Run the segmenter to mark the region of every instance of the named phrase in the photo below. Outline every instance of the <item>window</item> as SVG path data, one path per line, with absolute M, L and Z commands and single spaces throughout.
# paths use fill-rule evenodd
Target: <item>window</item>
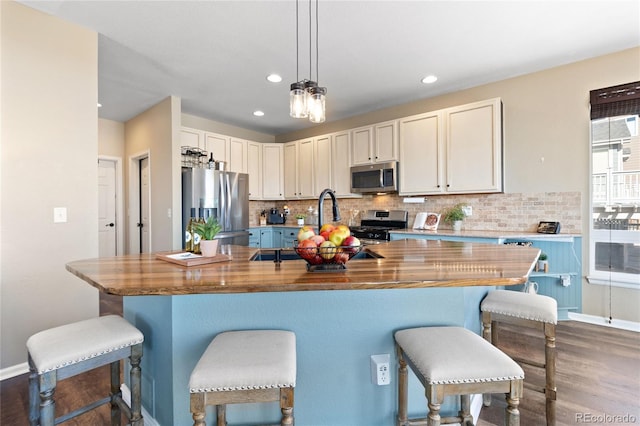
M 592 217 L 590 231 L 590 262 L 588 279 L 590 283 L 640 288 L 640 138 L 639 134 L 640 122 L 640 82 L 591 91 L 591 168 L 592 172 L 591 191 L 591 201 Z

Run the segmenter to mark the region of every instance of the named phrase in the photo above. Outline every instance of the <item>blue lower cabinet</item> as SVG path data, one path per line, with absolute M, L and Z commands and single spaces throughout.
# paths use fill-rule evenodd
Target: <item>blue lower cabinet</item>
M 569 312 L 582 313 L 582 268 L 581 264 L 582 254 L 582 237 L 568 237 L 564 238 L 536 239 L 530 240 L 533 247 L 538 248 L 547 255 L 547 266 L 546 271 L 543 264 L 537 265 L 529 278 L 529 285 L 537 285 L 538 294 L 546 295 L 556 299 L 558 306 L 558 319 L 563 320 L 569 319 Z M 523 286 L 518 286 L 509 289 L 515 291 L 524 290 Z M 505 243 L 513 242 L 513 240 L 506 240 Z
M 282 243 L 282 247 L 294 247 L 296 244 L 297 236 L 299 229 L 300 228 L 283 228 Z
M 569 319 L 569 313 L 574 312 L 578 313 L 582 312 L 582 238 L 577 236 L 552 236 L 546 237 L 535 233 L 530 239 L 525 238 L 511 239 L 507 238 L 471 237 L 444 235 L 429 235 L 418 233 L 393 233 L 389 234 L 392 241 L 410 238 L 415 239 L 440 240 L 463 242 L 501 244 L 514 244 L 514 250 L 519 249 L 516 244 L 529 243 L 534 247 L 538 248 L 548 256 L 546 272 L 542 266 L 530 274 L 529 283 L 534 282 L 537 287 L 538 294 L 546 295 L 554 298 L 558 305 L 558 319 L 563 320 Z M 510 286 L 507 290 L 518 291 L 523 291 L 525 286 Z

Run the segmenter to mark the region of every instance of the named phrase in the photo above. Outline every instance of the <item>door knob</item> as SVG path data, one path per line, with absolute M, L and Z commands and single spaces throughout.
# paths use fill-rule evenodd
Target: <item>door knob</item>
M 110 223 L 104 226 L 108 227 L 114 227 L 115 225 L 114 223 Z
M 142 228 L 143 227 L 143 223 L 137 223 L 137 227 Z

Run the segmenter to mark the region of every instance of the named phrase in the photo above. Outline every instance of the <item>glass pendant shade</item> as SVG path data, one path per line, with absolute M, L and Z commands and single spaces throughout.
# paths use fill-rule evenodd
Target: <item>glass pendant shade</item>
M 326 88 L 322 87 L 313 87 L 309 93 L 310 95 L 310 99 L 308 104 L 309 112 L 309 120 L 314 123 L 320 123 L 324 122 L 326 118 L 325 113 L 325 102 Z
M 307 102 L 307 95 L 305 89 L 304 83 L 300 82 L 291 84 L 290 90 L 290 116 L 294 118 L 306 118 L 308 115 L 307 111 L 308 107 Z

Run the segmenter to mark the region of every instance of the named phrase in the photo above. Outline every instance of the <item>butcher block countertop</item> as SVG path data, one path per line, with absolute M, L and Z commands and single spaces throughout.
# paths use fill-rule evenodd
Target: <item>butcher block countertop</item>
M 187 267 L 157 259 L 155 254 L 141 254 L 73 261 L 66 265 L 67 270 L 105 293 L 125 296 L 271 292 L 372 289 L 388 289 L 479 286 L 507 286 L 525 283 L 537 259 L 540 250 L 532 247 L 518 247 L 490 244 L 408 239 L 369 246 L 365 248 L 384 257 L 375 259 L 354 259 L 347 263 L 347 270 L 334 272 L 307 272 L 305 260 L 286 260 L 277 265 L 272 261 L 252 261 L 248 260 L 260 249 L 242 246 L 223 246 L 220 251 L 232 257 L 230 261 Z M 266 253 L 274 249 L 261 249 Z

